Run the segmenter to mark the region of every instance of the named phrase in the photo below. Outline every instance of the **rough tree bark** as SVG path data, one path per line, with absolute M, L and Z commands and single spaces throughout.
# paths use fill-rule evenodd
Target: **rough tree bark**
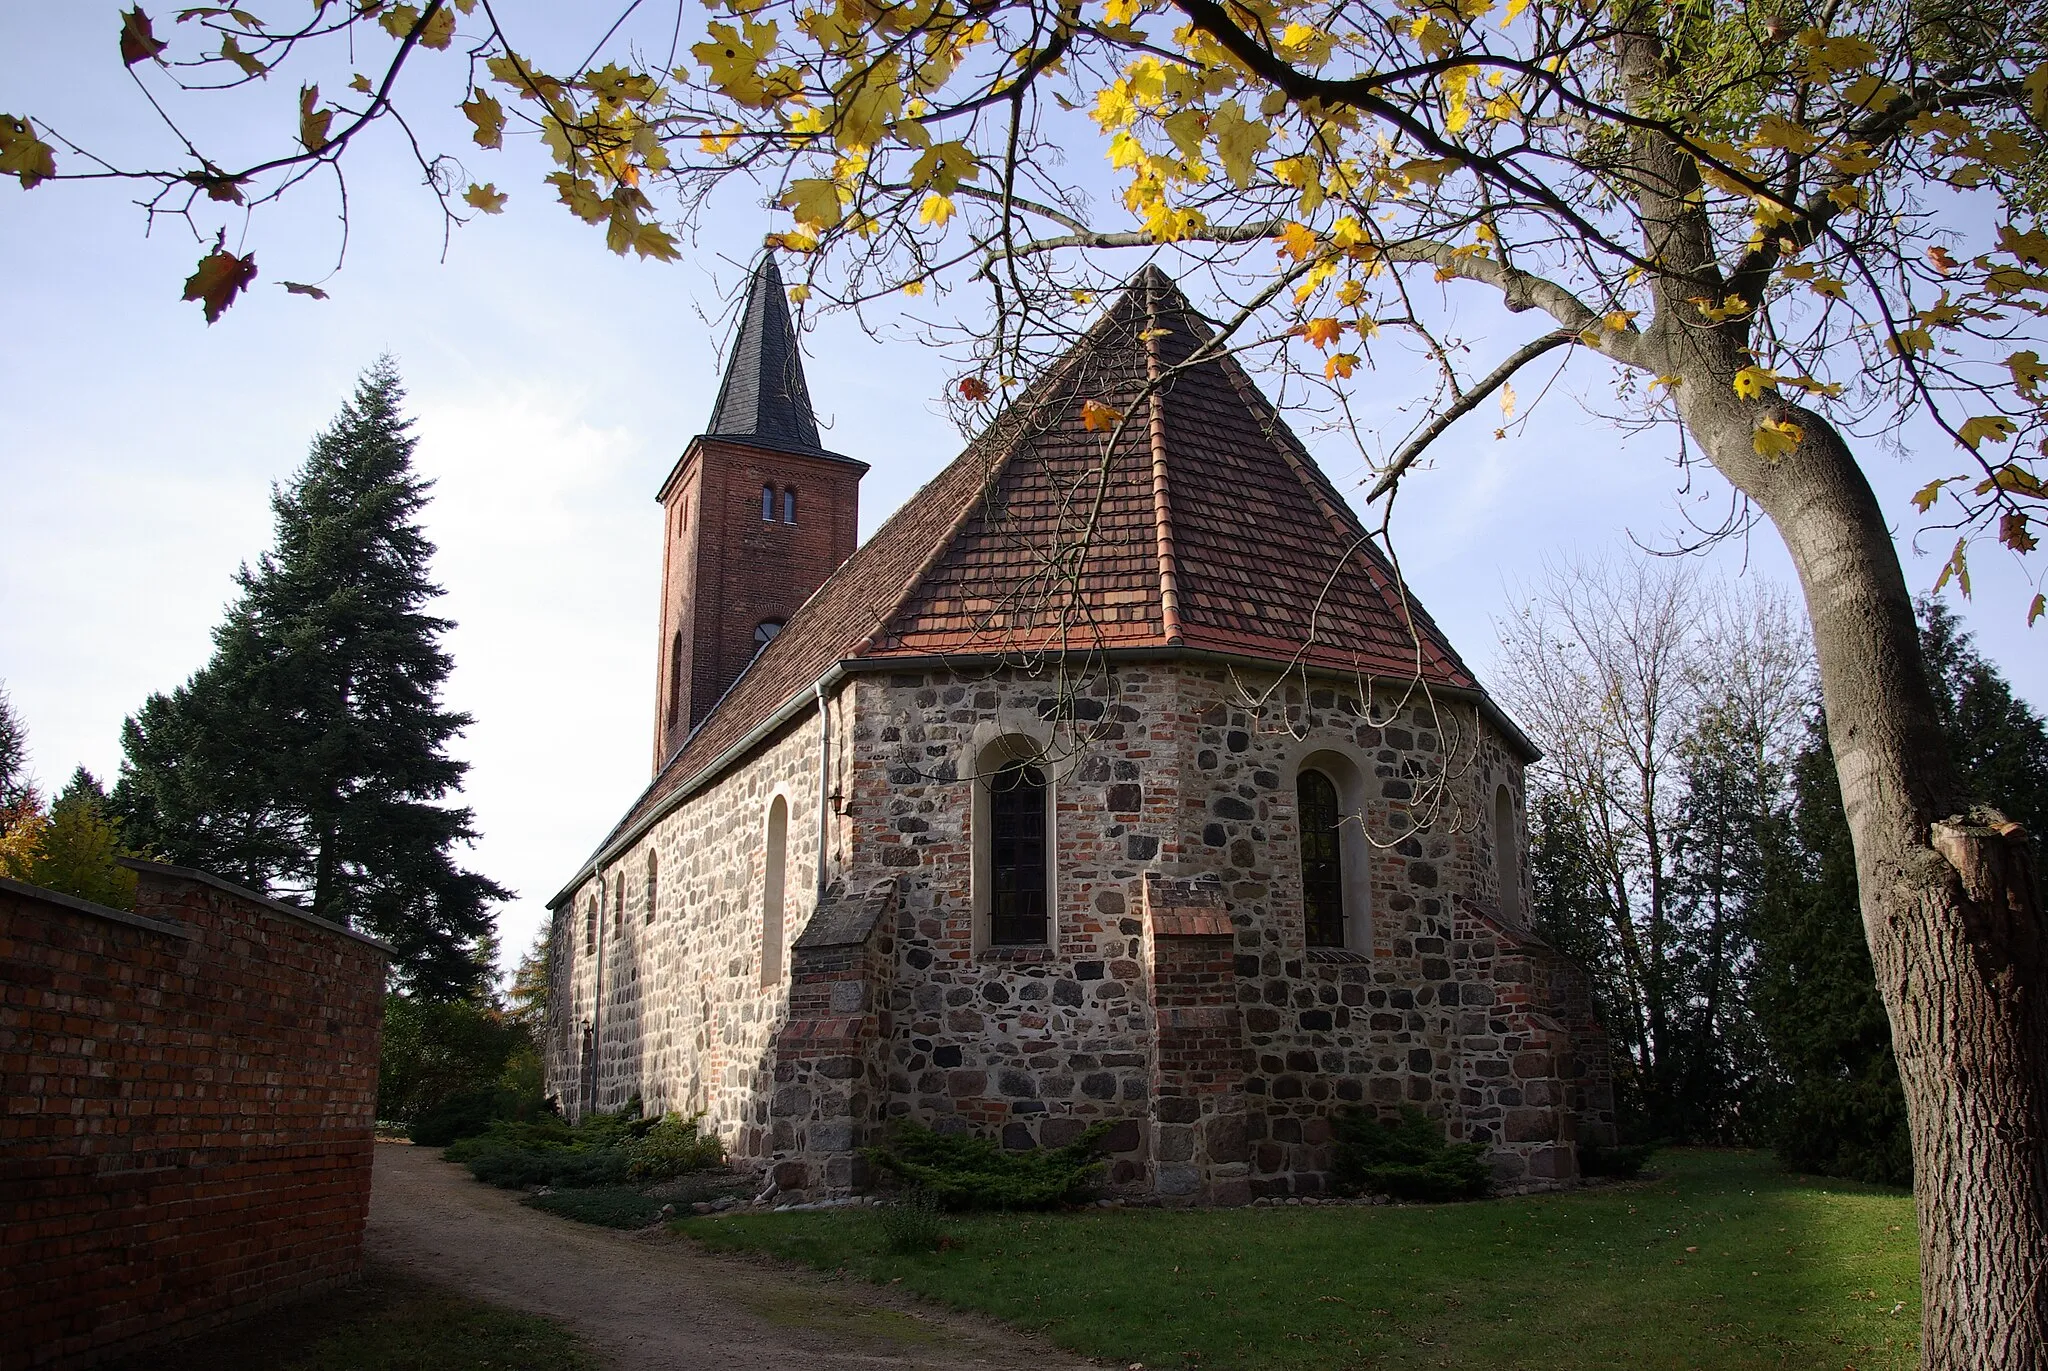
M 1812 624 L 1828 728 L 1854 848 L 1865 928 L 1892 1029 L 1913 1135 L 1925 1303 L 1922 1350 L 1926 1371 L 2038 1371 L 2048 1365 L 2048 963 L 2038 890 L 2025 836 L 1993 815 L 1959 815 L 1958 784 L 1924 672 L 1910 597 L 1879 502 L 1842 438 L 1820 415 L 1788 403 L 1764 408 L 1738 401 L 1716 367 L 1680 384 L 1680 412 L 1719 470 L 1773 520 L 1794 560 Z M 1763 417 L 1790 417 L 1805 433 L 1794 452 L 1774 464 L 1755 456 L 1751 436 Z

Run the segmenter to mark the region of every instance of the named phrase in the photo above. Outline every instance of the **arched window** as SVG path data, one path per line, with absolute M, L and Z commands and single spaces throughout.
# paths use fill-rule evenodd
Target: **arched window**
M 680 720 L 683 692 L 684 650 L 683 636 L 678 629 L 672 638 L 669 678 L 668 723 L 673 728 Z
M 783 796 L 777 796 L 772 802 L 768 818 L 765 850 L 762 919 L 761 983 L 764 987 L 776 985 L 782 978 L 788 806 Z
M 1302 769 L 1297 782 L 1303 903 L 1308 946 L 1342 947 L 1345 943 L 1343 856 L 1339 828 L 1343 817 L 1334 780 L 1319 770 Z
M 797 522 L 797 490 L 793 487 L 787 487 L 783 493 L 783 523 L 792 525 Z
M 757 654 L 781 632 L 783 625 L 780 620 L 764 620 L 757 625 L 754 635 L 755 652 Z
M 1018 758 L 998 768 L 988 779 L 988 832 L 989 942 L 994 945 L 1033 945 L 1047 942 L 1047 785 L 1043 772 L 1029 761 Z
M 613 922 L 613 937 L 621 936 L 623 932 L 624 876 L 622 871 L 614 879 L 612 894 Z
M 658 891 L 658 856 L 651 848 L 647 857 L 646 888 L 646 905 L 645 922 L 651 924 L 656 920 Z
M 774 487 L 768 483 L 762 487 L 761 508 L 761 517 L 764 522 L 774 522 L 776 517 L 776 495 Z
M 1502 918 L 1511 923 L 1520 923 L 1520 865 L 1518 858 L 1513 797 L 1507 785 L 1503 784 L 1496 788 L 1493 810 L 1493 841 L 1499 896 L 1499 908 Z
M 1326 748 L 1303 757 L 1296 779 L 1296 792 L 1304 938 L 1310 949 L 1325 948 L 1363 955 L 1374 952 L 1371 917 L 1373 849 L 1364 824 L 1367 807 L 1364 772 L 1348 754 Z
M 599 906 L 597 897 L 593 895 L 587 904 L 585 926 L 585 952 L 593 955 L 596 949 L 599 914 Z

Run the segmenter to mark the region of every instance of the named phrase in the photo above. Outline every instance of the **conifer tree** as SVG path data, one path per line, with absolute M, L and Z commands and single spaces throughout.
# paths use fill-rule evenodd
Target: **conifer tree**
M 25 729 L 15 713 L 4 685 L 0 685 L 0 811 L 12 807 L 31 789 L 28 773 L 27 741 Z
M 495 882 L 458 866 L 454 850 L 475 838 L 472 810 L 447 803 L 468 770 L 446 748 L 472 720 L 439 701 L 452 662 L 439 643 L 452 624 L 427 612 L 440 591 L 428 574 L 433 548 L 417 524 L 430 487 L 411 470 L 415 446 L 396 368 L 388 357 L 372 366 L 288 486 L 274 493 L 275 546 L 237 576 L 240 597 L 216 632 L 214 657 L 177 692 L 152 696 L 123 727 L 124 762 L 114 801 L 131 837 L 175 862 L 214 871 L 384 939 L 397 947 L 399 979 L 414 992 L 435 997 L 469 993 L 486 973 L 477 946 L 491 928 L 490 903 L 509 897 Z
M 1891 1034 L 1864 934 L 1850 833 L 1825 729 L 1816 710 L 1794 777 L 1795 800 L 1784 851 L 1775 855 L 1759 922 L 1758 1016 L 1785 1083 L 1773 1130 L 1780 1157 L 1797 1169 L 1902 1185 L 1911 1183 L 1913 1167 L 1907 1115 Z M 1995 806 L 2039 838 L 2048 822 L 2048 722 L 2017 696 L 1943 604 L 1923 598 L 1918 605 L 1922 651 L 1947 743 L 1970 799 Z

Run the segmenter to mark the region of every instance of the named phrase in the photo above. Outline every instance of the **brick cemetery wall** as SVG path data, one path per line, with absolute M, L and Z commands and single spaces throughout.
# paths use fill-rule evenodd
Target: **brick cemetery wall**
M 0 1096 L 0 1366 L 76 1367 L 177 1336 L 358 1274 L 369 1200 L 386 948 L 366 938 L 196 872 L 139 862 L 136 913 L 125 913 L 0 879 Z

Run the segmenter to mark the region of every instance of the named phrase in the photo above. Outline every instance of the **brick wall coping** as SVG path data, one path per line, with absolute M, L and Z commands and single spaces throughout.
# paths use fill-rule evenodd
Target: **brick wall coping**
M 374 937 L 318 916 L 299 906 L 271 898 L 204 871 L 136 858 L 119 858 L 120 864 L 138 872 L 186 880 L 206 885 L 309 925 L 321 931 L 338 934 L 379 950 L 388 957 L 396 955 L 396 950 L 390 945 Z
M 163 935 L 190 940 L 196 936 L 193 931 L 181 925 L 116 909 L 43 887 L 0 877 L 0 891 L 57 905 L 73 911 L 132 926 Z

